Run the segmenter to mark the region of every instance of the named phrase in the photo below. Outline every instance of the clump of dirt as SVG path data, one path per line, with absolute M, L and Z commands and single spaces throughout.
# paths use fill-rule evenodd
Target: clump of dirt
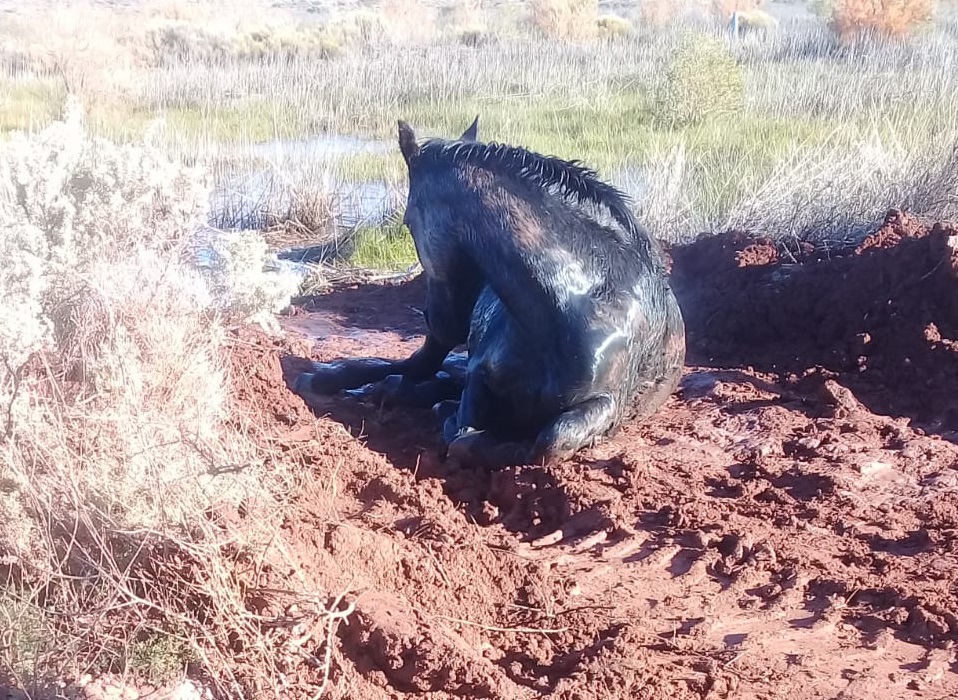
M 928 226 L 894 209 L 887 214 L 884 225 L 855 248 L 831 254 L 827 259 L 786 260 L 772 243 L 733 233 L 673 249 L 673 283 L 687 321 L 689 350 L 697 361 L 726 366 L 740 366 L 799 376 L 815 366 L 836 374 L 873 410 L 909 417 L 933 430 L 958 430 L 958 414 L 952 400 L 958 377 L 958 294 L 958 228 L 937 222 Z

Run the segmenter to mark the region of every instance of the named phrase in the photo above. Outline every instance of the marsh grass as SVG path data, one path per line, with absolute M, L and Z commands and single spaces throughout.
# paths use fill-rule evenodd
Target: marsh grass
M 950 114 L 947 106 L 958 96 L 958 81 L 940 67 L 953 64 L 957 45 L 943 34 L 916 45 L 888 45 L 876 42 L 841 48 L 824 27 L 810 27 L 762 41 L 744 41 L 727 46 L 744 77 L 744 104 L 739 118 L 713 115 L 684 126 L 656 124 L 653 119 L 653 95 L 686 33 L 669 31 L 604 44 L 565 46 L 538 39 L 499 39 L 494 46 L 469 48 L 441 43 L 402 53 L 369 51 L 328 62 L 323 73 L 308 72 L 299 62 L 245 68 L 189 66 L 158 75 L 154 93 L 176 104 L 203 102 L 191 84 L 215 85 L 224 92 L 253 93 L 269 84 L 268 75 L 281 87 L 264 99 L 270 106 L 269 127 L 250 129 L 261 117 L 246 121 L 244 140 L 277 133 L 276 123 L 287 131 L 329 131 L 393 140 L 397 114 L 410 121 L 424 135 L 454 136 L 479 113 L 481 138 L 516 143 L 542 152 L 585 161 L 607 176 L 626 169 L 661 169 L 655 155 L 681 147 L 687 155 L 689 199 L 703 203 L 702 217 L 712 229 L 734 214 L 737 198 L 757 188 L 775 185 L 761 180 L 773 172 L 792 180 L 774 160 L 802 146 L 818 152 L 838 138 L 850 146 L 868 139 L 875 126 L 888 137 L 907 130 L 909 148 L 928 149 L 955 136 L 947 122 L 943 131 L 928 121 L 926 114 Z M 403 178 L 403 168 L 395 153 L 347 156 L 341 163 L 343 177 L 362 179 Z M 206 124 L 220 138 L 230 138 L 213 106 Z M 922 95 L 921 102 L 900 100 L 902 84 Z M 433 65 L 448 65 L 447 71 L 430 70 Z
M 507 31 L 502 17 L 472 7 L 431 17 L 440 31 L 407 47 L 383 33 L 372 15 L 333 16 L 327 26 L 360 26 L 346 50 L 325 57 L 289 52 L 267 52 L 253 59 L 242 53 L 166 55 L 161 64 L 146 68 L 122 101 L 100 101 L 90 115 L 94 128 L 120 141 L 137 136 L 158 119 L 157 142 L 186 161 L 219 158 L 216 152 L 268 142 L 287 142 L 290 155 L 321 162 L 320 173 L 278 162 L 254 172 L 249 162 L 219 160 L 215 170 L 220 183 L 258 172 L 269 182 L 262 198 L 289 201 L 319 192 L 330 202 L 348 182 L 383 183 L 388 190 L 401 193 L 406 171 L 395 149 L 344 152 L 332 158 L 292 143 L 313 134 L 342 134 L 394 142 L 396 118 L 409 120 L 421 135 L 455 136 L 479 113 L 481 139 L 506 141 L 552 155 L 581 160 L 630 191 L 652 227 L 668 238 L 682 238 L 744 220 L 771 236 L 795 234 L 774 212 L 755 214 L 758 193 L 792 192 L 805 171 L 823 171 L 837 158 L 845 168 L 866 167 L 854 155 L 877 139 L 917 168 L 941 161 L 958 135 L 950 107 L 958 98 L 958 71 L 950 70 L 958 53 L 958 33 L 944 20 L 920 37 L 892 42 L 868 35 L 844 43 L 820 20 L 795 21 L 765 35 L 730 41 L 722 22 L 685 19 L 652 29 L 642 22 L 611 40 L 601 38 L 558 41 L 529 30 L 526 16 L 514 16 Z M 670 68 L 690 45 L 725 58 L 730 109 L 714 110 L 715 98 Z M 848 219 L 868 225 L 874 208 L 883 209 L 900 201 L 911 182 L 927 181 L 927 173 L 899 171 L 904 181 L 896 184 L 858 172 L 850 179 L 871 184 L 875 206 L 864 211 L 860 193 L 843 205 L 838 195 L 828 209 L 847 207 Z M 41 121 L 59 92 L 34 85 L 16 99 L 22 113 L 10 122 Z M 680 94 L 692 100 L 694 119 L 661 119 L 662 95 Z M 442 27 L 471 23 L 484 26 L 484 42 L 466 46 Z M 330 205 L 329 216 L 341 218 L 347 207 Z M 904 86 L 917 99 L 902 99 Z M 387 9 L 394 13 L 403 11 L 395 1 Z M 803 194 L 810 203 L 822 198 Z
M 363 227 L 353 232 L 353 250 L 347 261 L 351 266 L 373 270 L 398 272 L 418 263 L 418 258 L 413 240 L 407 228 L 394 218 L 380 227 Z
M 51 122 L 59 113 L 65 92 L 54 80 L 28 76 L 0 76 L 0 141 L 10 132 L 24 130 L 35 130 Z

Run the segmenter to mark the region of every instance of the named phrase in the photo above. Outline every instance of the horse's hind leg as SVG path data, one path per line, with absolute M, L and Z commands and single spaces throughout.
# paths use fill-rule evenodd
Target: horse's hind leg
M 615 418 L 615 400 L 606 393 L 575 405 L 563 412 L 540 432 L 533 448 L 533 462 L 538 463 L 551 464 L 567 458 L 605 433 L 613 426 Z
M 615 403 L 611 396 L 603 395 L 582 402 L 566 410 L 541 430 L 534 442 L 503 441 L 486 430 L 460 430 L 459 435 L 449 442 L 447 454 L 465 465 L 491 469 L 528 464 L 551 465 L 566 459 L 604 433 L 613 425 L 615 414 Z M 457 416 L 447 418 L 446 439 L 451 438 L 449 422 L 455 420 Z
M 442 422 L 442 436 L 445 443 L 450 445 L 466 435 L 477 433 L 478 429 L 486 425 L 492 398 L 485 381 L 482 369 L 478 367 L 466 377 L 459 402 L 445 401 L 435 408 Z

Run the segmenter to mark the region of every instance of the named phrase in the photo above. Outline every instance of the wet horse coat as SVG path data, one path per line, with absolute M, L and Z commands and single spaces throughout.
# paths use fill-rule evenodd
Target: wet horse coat
M 331 393 L 387 380 L 379 386 L 395 404 L 433 405 L 441 420 L 448 454 L 470 464 L 489 467 L 558 461 L 618 427 L 624 419 L 653 414 L 676 388 L 685 358 L 684 324 L 657 246 L 632 214 L 624 195 L 576 163 L 540 155 L 517 147 L 476 142 L 476 121 L 459 140 L 432 139 L 420 145 L 409 125 L 399 121 L 399 145 L 409 172 L 409 191 L 404 221 L 411 232 L 427 282 L 426 337 L 422 347 L 403 361 L 363 358 L 316 364 L 295 382 L 298 394 Z M 469 355 L 464 368 L 446 361 L 451 350 L 465 342 Z

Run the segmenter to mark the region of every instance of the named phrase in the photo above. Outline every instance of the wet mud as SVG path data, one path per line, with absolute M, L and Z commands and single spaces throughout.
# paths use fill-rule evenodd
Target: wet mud
M 578 699 L 941 698 L 958 696 L 954 643 L 958 636 L 958 451 L 954 443 L 956 370 L 954 235 L 947 225 L 924 226 L 891 212 L 885 226 L 859 248 L 825 258 L 810 249 L 801 261 L 788 258 L 770 242 L 732 233 L 671 250 L 673 282 L 688 321 L 690 354 L 682 385 L 659 412 L 551 469 L 529 466 L 489 473 L 461 469 L 438 458 L 438 428 L 429 412 L 396 410 L 337 396 L 309 408 L 285 386 L 305 361 L 366 354 L 401 358 L 417 347 L 422 335 L 422 283 L 342 287 L 316 298 L 284 320 L 289 337 L 275 341 L 245 330 L 233 346 L 234 374 L 245 388 L 239 411 L 258 416 L 262 439 L 307 463 L 314 477 L 303 486 L 279 536 L 285 555 L 263 565 L 264 581 L 319 590 L 352 611 L 336 629 L 326 698 L 535 698 Z M 315 668 L 304 662 L 286 670 L 292 685 L 319 684 Z M 321 628 L 303 644 L 316 658 L 326 652 L 326 638 Z

